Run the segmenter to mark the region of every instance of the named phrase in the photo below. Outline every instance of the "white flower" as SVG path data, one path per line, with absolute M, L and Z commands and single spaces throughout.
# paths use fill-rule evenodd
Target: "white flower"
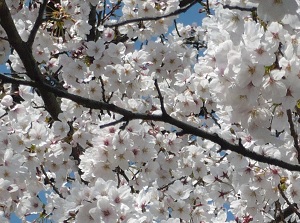
M 102 54 L 103 53 L 105 49 L 105 45 L 103 40 L 101 39 L 100 39 L 95 42 L 94 41 L 90 41 L 86 43 L 87 49 L 86 51 L 89 56 L 94 57 L 95 60 L 97 60 L 101 58 Z
M 13 105 L 13 100 L 12 96 L 8 95 L 6 95 L 2 98 L 1 103 L 2 105 L 6 107 L 9 107 Z
M 26 116 L 26 110 L 24 106 L 25 105 L 20 104 L 18 104 L 14 106 L 8 113 L 8 114 L 10 118 L 10 119 L 14 120 L 13 119 L 17 120 L 21 118 L 22 117 Z
M 106 52 L 110 57 L 115 58 L 113 57 L 118 57 L 123 56 L 123 53 L 124 55 L 126 49 L 125 45 L 121 42 L 117 44 L 113 43 L 111 43 L 110 42 L 109 47 L 106 51 Z
M 263 92 L 262 92 L 265 99 L 272 99 L 273 103 L 280 103 L 282 102 L 285 95 L 286 95 L 287 91 L 286 85 L 283 83 L 282 79 L 285 74 L 286 73 L 282 70 L 272 70 L 270 76 L 265 78 L 263 88 Z
M 176 218 L 170 218 L 167 220 L 162 220 L 161 223 L 180 223 L 180 219 L 178 218 L 174 219 Z
M 100 210 L 100 218 L 103 222 L 112 223 L 116 221 L 117 218 L 118 220 L 118 216 L 114 207 L 114 206 L 111 205 L 109 199 L 106 197 L 101 197 L 97 202 L 97 206 Z M 97 211 L 97 214 L 99 214 L 99 211 Z
M 81 207 L 80 207 L 76 216 L 77 223 L 78 222 L 95 223 L 100 221 L 100 216 L 95 215 L 95 211 L 96 202 L 92 202 L 94 203 L 88 203 Z
M 179 218 L 183 220 L 188 221 L 190 218 L 190 214 L 191 208 L 190 210 L 190 205 L 185 202 L 181 200 L 177 200 L 179 201 L 173 202 L 171 206 L 172 210 L 171 216 L 174 218 Z
M 104 29 L 103 33 L 103 37 L 104 41 L 108 42 L 112 41 L 115 37 L 115 33 L 113 29 L 109 28 L 105 28 L 107 29 Z
M 98 1 L 62 0 L 55 4 L 51 19 L 43 20 L 36 33 L 33 29 L 34 41 L 28 52 L 22 46 L 28 38 L 40 10 L 36 1 L 29 5 L 25 1 L 7 0 L 7 6 L 23 43 L 11 38 L 14 27 L 10 29 L 0 27 L 0 66 L 8 68 L 4 72 L 10 72 L 20 86 L 3 81 L 1 85 L 0 128 L 0 215 L 9 216 L 14 213 L 24 221 L 29 214 L 36 212 L 54 222 L 125 222 L 132 223 L 161 222 L 225 222 L 228 216 L 224 208 L 228 206 L 238 221 L 268 222 L 274 219 L 279 209 L 283 210 L 289 205 L 278 189 L 279 184 L 289 201 L 299 203 L 299 173 L 270 165 L 270 156 L 288 164 L 299 164 L 295 135 L 299 133 L 300 63 L 300 33 L 299 0 L 270 0 L 226 1 L 210 0 L 207 7 L 213 12 L 203 20 L 201 25 L 193 24 L 178 24 L 172 28 L 174 16 L 151 21 L 134 22 L 123 25 L 118 24 L 135 18 L 163 16 L 179 8 L 180 0 L 124 0 Z M 39 83 L 38 71 L 55 77 L 69 94 L 54 93 L 61 111 L 58 117 L 47 112 L 52 105 L 32 87 Z M 57 36 L 52 32 L 54 28 L 64 30 L 64 36 Z M 22 97 L 22 101 L 13 100 L 10 94 L 16 92 Z M 37 198 L 46 190 L 45 206 Z M 171 117 L 162 116 L 162 102 Z M 240 142 L 244 147 L 239 151 L 233 151 Z M 297 220 L 293 215 L 283 221 Z M 257 14 L 251 11 L 253 7 L 257 8 Z M 155 87 L 156 80 L 160 91 Z M 238 8 L 233 10 L 228 5 Z
M 85 37 L 85 35 L 89 34 L 90 30 L 92 27 L 91 25 L 86 22 L 88 21 L 82 20 L 78 20 L 71 28 L 72 35 L 73 34 L 78 35 L 80 37 Z
M 62 138 L 66 137 L 70 130 L 70 127 L 68 123 L 64 121 L 63 122 L 61 121 L 55 121 L 53 124 L 53 133 L 57 136 L 62 139 Z
M 242 62 L 240 66 L 240 70 L 237 72 L 236 81 L 239 86 L 243 88 L 247 86 L 250 83 L 257 87 L 259 87 L 261 86 L 265 70 L 263 65 L 256 64 L 246 60 L 242 61 Z
M 168 208 L 165 204 L 165 202 L 155 201 L 151 204 L 150 208 L 150 212 L 155 216 L 154 218 L 162 220 L 162 219 L 166 219 L 169 214 Z
M 36 60 L 37 61 L 41 63 L 48 60 L 50 56 L 49 49 L 47 47 L 43 48 L 42 46 L 38 46 L 34 48 L 34 56 Z
M 243 185 L 241 188 L 241 195 L 243 200 L 247 201 L 247 205 L 250 207 L 257 207 L 258 204 L 261 204 L 262 200 L 262 197 L 260 193 L 259 192 L 258 188 L 250 185 Z
M 183 185 L 182 181 L 176 180 L 173 184 L 169 186 L 168 190 L 168 194 L 170 194 L 173 199 L 178 200 L 184 200 L 188 198 L 192 189 L 191 187 L 187 185 Z
M 46 144 L 46 140 L 48 135 L 48 131 L 45 127 L 45 126 L 39 123 L 35 122 L 32 124 L 32 128 L 29 131 L 29 135 L 32 143 L 37 145 L 41 145 Z
M 258 0 L 259 4 L 257 8 L 257 13 L 259 17 L 265 21 L 278 21 L 282 20 L 285 15 L 288 14 L 295 14 L 298 7 L 297 1 L 293 0 L 287 1 L 270 0 L 267 0 L 263 1 L 259 1 Z M 268 9 L 272 8 L 272 10 Z

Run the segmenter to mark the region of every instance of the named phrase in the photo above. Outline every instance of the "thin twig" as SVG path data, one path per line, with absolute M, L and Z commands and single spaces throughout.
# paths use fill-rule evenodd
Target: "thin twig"
M 176 32 L 179 37 L 181 37 L 181 36 L 178 29 L 176 19 L 174 19 L 174 24 Z
M 125 122 L 126 120 L 123 116 L 122 118 L 112 122 L 106 124 L 100 125 L 100 129 L 105 128 L 111 126 L 113 126 L 122 122 Z
M 46 8 L 48 2 L 47 0 L 43 0 L 43 2 L 40 6 L 37 18 L 33 27 L 30 33 L 28 38 L 27 43 L 29 47 L 32 47 L 35 37 L 39 28 L 43 21 L 43 15 Z
M 209 4 L 209 0 L 206 0 L 206 9 L 207 15 L 211 15 Z
M 149 17 L 139 18 L 128 20 L 123 21 L 118 23 L 112 24 L 107 24 L 103 26 L 105 27 L 117 27 L 125 25 L 131 23 L 146 21 L 156 21 L 160 19 L 169 17 L 178 15 L 179 14 L 185 12 L 191 7 L 199 1 L 195 0 L 188 5 L 182 8 L 178 9 L 171 13 L 165 15 L 154 17 Z
M 288 199 L 281 188 L 279 184 L 278 187 L 280 193 L 283 198 L 287 203 L 289 206 L 290 207 L 294 210 L 293 211 L 299 218 L 300 220 L 300 214 L 298 210 Z
M 298 139 L 298 135 L 295 129 L 294 124 L 292 118 L 292 113 L 290 109 L 288 109 L 287 112 L 288 121 L 290 128 L 291 135 L 293 138 L 294 142 L 294 146 L 297 152 L 297 155 L 298 163 L 300 163 L 300 149 Z
M 44 165 L 40 165 L 42 172 L 45 176 L 45 178 L 47 181 L 47 183 L 49 183 L 55 192 L 62 198 L 64 198 L 57 188 L 56 187 L 51 181 L 47 175 L 47 174 L 43 166 Z
M 289 206 L 283 210 L 280 210 L 280 213 L 276 216 L 274 220 L 273 220 L 268 223 L 275 223 L 284 222 L 283 220 L 288 217 L 294 213 L 294 210 L 292 209 L 297 208 L 297 204 L 295 203 L 294 203 L 290 206 Z
M 62 65 L 61 65 L 54 74 L 54 77 L 57 77 L 60 71 L 63 67 Z
M 257 9 L 256 7 L 246 8 L 245 8 L 238 6 L 223 5 L 223 8 L 226 9 L 234 10 L 247 11 L 252 12 L 257 10 Z
M 183 176 L 178 179 L 176 179 L 163 186 L 158 188 L 157 190 L 162 190 L 168 187 L 173 184 L 174 184 L 175 181 L 180 180 L 180 181 L 184 179 L 185 178 L 187 177 L 185 176 Z
M 0 115 L 0 119 L 1 119 L 7 115 L 9 114 L 6 112 L 1 116 Z
M 104 0 L 103 5 L 103 10 L 99 12 L 97 12 L 97 27 L 99 27 L 99 26 L 104 24 L 105 21 L 103 19 L 106 13 L 106 6 L 107 8 L 106 4 L 106 0 Z M 97 32 L 99 35 L 99 31 L 97 28 Z
M 113 15 L 114 12 L 118 9 L 119 9 L 120 4 L 121 6 L 122 1 L 118 1 L 118 3 L 117 4 L 113 6 L 112 10 L 106 15 L 104 15 L 103 20 L 104 21 L 108 19 L 109 19 L 109 17 Z
M 16 78 L 10 77 L 8 75 L 1 73 L 0 74 L 0 82 L 3 83 L 8 83 L 17 84 L 29 86 L 34 87 L 38 86 L 37 85 L 34 81 L 27 81 L 23 79 Z
M 127 182 L 129 183 L 130 181 L 128 177 L 125 173 L 124 170 L 119 167 L 118 166 L 115 170 L 117 173 L 124 177 Z M 131 190 L 131 193 L 135 193 L 134 187 L 132 186 L 130 186 Z M 119 181 L 119 177 L 118 175 L 118 179 Z M 119 186 L 119 183 L 118 184 Z
M 106 102 L 105 91 L 103 78 L 100 76 L 99 78 L 101 85 L 102 95 L 102 99 L 105 103 Z
M 115 170 L 117 174 L 118 183 L 117 184 L 117 188 L 119 188 L 121 184 L 120 174 L 118 170 L 120 168 L 118 165 L 118 168 L 117 166 Z
M 163 97 L 159 88 L 158 84 L 157 79 L 155 79 L 154 84 L 158 93 L 161 106 L 161 108 L 163 116 L 168 116 L 168 115 L 165 109 L 164 104 Z
M 5 41 L 9 41 L 8 38 L 2 37 L 0 37 L 0 39 Z

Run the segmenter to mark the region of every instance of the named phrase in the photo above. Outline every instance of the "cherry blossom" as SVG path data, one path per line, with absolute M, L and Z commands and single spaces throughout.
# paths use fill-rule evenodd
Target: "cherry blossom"
M 260 222 L 299 221 L 299 170 L 300 156 L 299 133 L 300 129 L 299 8 L 299 1 L 215 0 L 190 1 L 140 0 L 10 1 L 0 0 L 0 65 L 5 68 L 5 72 L 0 72 L 0 208 L 0 222 L 7 222 L 13 214 L 25 222 L 30 217 L 38 216 L 34 221 L 71 222 L 226 222 Z M 189 7 L 198 7 L 199 15 L 206 17 L 200 22 L 196 15 L 187 26 L 177 21 L 181 13 L 189 14 Z

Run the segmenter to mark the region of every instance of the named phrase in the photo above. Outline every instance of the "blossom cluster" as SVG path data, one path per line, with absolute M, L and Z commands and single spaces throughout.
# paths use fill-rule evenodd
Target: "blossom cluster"
M 51 87 L 59 89 L 61 93 L 76 95 L 92 102 L 98 101 L 124 109 L 132 114 L 145 114 L 151 117 L 166 115 L 194 128 L 202 129 L 211 136 L 215 135 L 248 151 L 296 165 L 300 162 L 300 149 L 298 144 L 300 84 L 299 18 L 300 4 L 299 0 L 279 1 L 266 0 L 202 1 L 203 10 L 209 14 L 202 22 L 202 26 L 177 24 L 173 31 L 168 31 L 176 16 L 165 16 L 179 9 L 179 0 L 128 0 L 118 1 L 78 0 L 72 1 L 62 0 L 55 3 L 53 11 L 41 23 L 32 46 L 32 55 L 45 80 L 55 80 Z M 229 213 L 235 217 L 235 222 L 270 222 L 291 205 L 300 203 L 300 174 L 232 152 L 206 138 L 197 137 L 172 124 L 152 119 L 126 119 L 119 113 L 108 109 L 98 110 L 88 106 L 86 102 L 79 103 L 63 97 L 57 98 L 61 111 L 56 120 L 47 112 L 38 85 L 32 86 L 19 85 L 14 93 L 12 84 L 2 84 L 0 107 L 0 221 L 6 223 L 13 212 L 24 221 L 31 215 L 37 214 L 38 218 L 51 220 L 55 222 L 169 222 L 229 222 Z M 42 3 L 38 1 L 30 1 L 29 6 L 16 0 L 8 0 L 7 4 L 20 37 L 25 42 L 29 39 Z M 16 49 L 11 51 L 8 36 L 0 25 L 0 65 L 10 58 L 7 66 L 17 80 L 32 80 Z M 291 220 L 300 221 L 298 210 L 288 216 Z M 98 17 L 93 25 L 89 20 L 94 11 Z M 161 17 L 156 20 L 148 18 Z

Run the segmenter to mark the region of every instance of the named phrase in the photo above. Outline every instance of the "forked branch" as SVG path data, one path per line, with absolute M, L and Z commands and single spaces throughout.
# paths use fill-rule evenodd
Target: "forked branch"
M 296 171 L 300 172 L 300 165 L 294 164 L 289 163 L 272 157 L 268 157 L 247 149 L 240 143 L 237 144 L 231 143 L 214 133 L 210 133 L 203 130 L 192 125 L 176 119 L 168 115 L 168 119 L 165 115 L 155 115 L 133 112 L 110 103 L 107 103 L 90 99 L 69 93 L 68 92 L 52 86 L 45 82 L 41 82 L 37 84 L 46 91 L 52 92 L 55 96 L 68 99 L 73 101 L 83 106 L 91 109 L 106 110 L 112 112 L 117 113 L 123 116 L 125 120 L 129 122 L 129 121 L 137 119 L 144 120 L 149 120 L 166 123 L 173 125 L 181 129 L 185 134 L 189 134 L 203 138 L 212 141 L 220 146 L 220 151 L 225 151 L 225 150 L 234 152 L 259 162 L 265 163 L 283 168 L 292 171 Z M 36 83 L 30 82 L 19 81 L 1 74 L 0 75 L 0 79 L 5 79 L 5 81 L 10 83 L 18 81 L 19 84 L 29 85 L 34 87 L 38 86 Z

